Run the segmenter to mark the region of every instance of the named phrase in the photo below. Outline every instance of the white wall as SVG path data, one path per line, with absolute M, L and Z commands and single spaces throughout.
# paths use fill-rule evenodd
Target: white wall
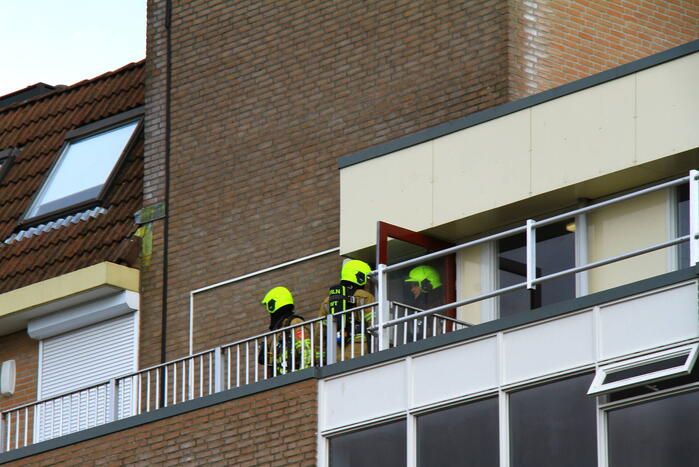
M 510 330 L 440 349 L 414 355 L 374 367 L 325 379 L 320 386 L 320 431 L 325 432 L 406 413 L 410 411 L 464 398 L 478 393 L 522 384 L 575 369 L 592 368 L 599 363 L 699 338 L 699 321 L 697 317 L 697 281 L 692 281 L 620 300 L 544 322 Z

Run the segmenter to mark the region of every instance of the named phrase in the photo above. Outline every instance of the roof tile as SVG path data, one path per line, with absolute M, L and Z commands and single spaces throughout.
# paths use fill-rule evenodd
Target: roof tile
M 11 147 L 21 148 L 12 166 L 0 182 L 0 293 L 83 268 L 104 261 L 114 261 L 138 268 L 138 242 L 132 237 L 136 228 L 132 214 L 142 206 L 143 149 L 142 134 L 128 155 L 107 193 L 102 206 L 106 212 L 86 220 L 48 229 L 30 237 L 6 245 L 1 241 L 23 228 L 18 223 L 40 186 L 63 145 L 65 134 L 70 130 L 143 105 L 144 101 L 144 62 L 138 62 L 100 76 L 0 110 L 0 149 Z

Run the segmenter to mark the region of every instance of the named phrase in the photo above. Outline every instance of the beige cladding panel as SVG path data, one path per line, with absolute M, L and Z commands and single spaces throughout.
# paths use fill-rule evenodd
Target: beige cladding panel
M 476 246 L 460 251 L 457 256 L 458 274 L 457 272 L 458 283 L 457 287 L 458 299 L 460 300 L 476 296 L 482 293 L 481 246 Z M 481 307 L 483 306 L 483 302 L 463 306 L 458 308 L 457 318 L 476 325 L 482 321 Z
M 661 191 L 619 203 L 591 212 L 588 216 L 588 237 L 589 261 L 595 261 L 665 241 L 667 237 L 667 191 Z M 673 250 L 661 250 L 613 264 L 594 269 L 589 272 L 589 289 L 591 293 L 665 273 L 667 269 L 667 257 Z
M 530 112 L 528 109 L 445 136 L 434 141 L 434 224 L 438 225 L 506 204 L 512 200 L 526 198 L 530 193 L 530 163 L 529 146 Z
M 377 219 L 418 231 L 446 224 L 556 190 L 671 156 L 699 146 L 699 54 L 693 54 L 634 74 L 605 83 L 408 148 L 341 169 L 341 253 L 348 253 L 373 245 Z M 622 187 L 609 185 L 610 193 Z
M 634 76 L 630 76 L 533 107 L 532 114 L 532 193 L 539 194 L 629 167 L 634 164 Z
M 637 162 L 641 163 L 654 160 L 667 154 L 679 153 L 699 146 L 699 54 L 695 54 L 637 73 Z
M 408 148 L 404 150 L 343 169 L 341 173 L 341 243 L 343 251 L 351 251 L 375 244 L 376 222 L 380 220 L 414 230 L 423 230 L 432 226 L 432 146 L 432 141 Z

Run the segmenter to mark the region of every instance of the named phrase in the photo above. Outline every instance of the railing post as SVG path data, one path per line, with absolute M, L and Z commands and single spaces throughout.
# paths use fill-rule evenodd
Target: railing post
M 527 265 L 526 271 L 527 275 L 526 279 L 527 285 L 527 289 L 534 289 L 536 285 L 532 283 L 536 278 L 536 232 L 534 227 L 535 221 L 529 218 L 526 223 L 526 267 Z
M 699 171 L 695 170 L 690 170 L 689 177 L 689 231 L 690 237 L 689 241 L 690 257 L 690 266 L 692 266 L 699 262 L 699 239 L 696 238 L 699 233 L 699 182 L 696 177 L 699 177 Z
M 335 317 L 331 313 L 326 316 L 326 347 L 325 351 L 326 357 L 326 364 L 331 364 L 336 362 L 336 340 Z
M 108 396 L 107 403 L 108 405 L 107 422 L 115 421 L 117 419 L 118 409 L 118 391 L 117 382 L 115 378 L 109 379 L 108 388 Z
M 223 349 L 219 346 L 214 349 L 214 392 L 221 392 L 223 384 L 223 374 L 222 355 Z
M 5 414 L 1 413 L 0 414 L 0 453 L 1 453 L 5 452 L 6 424 L 6 418 Z
M 388 330 L 384 328 L 384 324 L 389 320 L 389 309 L 387 297 L 387 279 L 385 271 L 386 265 L 379 264 L 377 270 L 377 287 L 378 317 L 377 315 L 378 347 L 379 351 L 387 349 L 389 341 Z

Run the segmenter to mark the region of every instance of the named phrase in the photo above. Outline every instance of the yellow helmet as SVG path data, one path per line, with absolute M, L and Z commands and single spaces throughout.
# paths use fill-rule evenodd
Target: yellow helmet
M 371 271 L 371 267 L 366 263 L 360 260 L 350 260 L 343 263 L 341 274 L 341 280 L 350 282 L 363 287 L 366 283 L 369 275 Z
M 430 292 L 435 289 L 439 288 L 442 284 L 440 280 L 440 276 L 437 270 L 431 266 L 421 265 L 414 268 L 410 271 L 409 275 L 405 280 L 405 282 L 415 282 L 420 288 L 422 292 Z
M 285 287 L 273 287 L 265 296 L 261 302 L 269 313 L 274 313 L 282 307 L 288 305 L 293 305 L 293 298 L 291 292 Z

